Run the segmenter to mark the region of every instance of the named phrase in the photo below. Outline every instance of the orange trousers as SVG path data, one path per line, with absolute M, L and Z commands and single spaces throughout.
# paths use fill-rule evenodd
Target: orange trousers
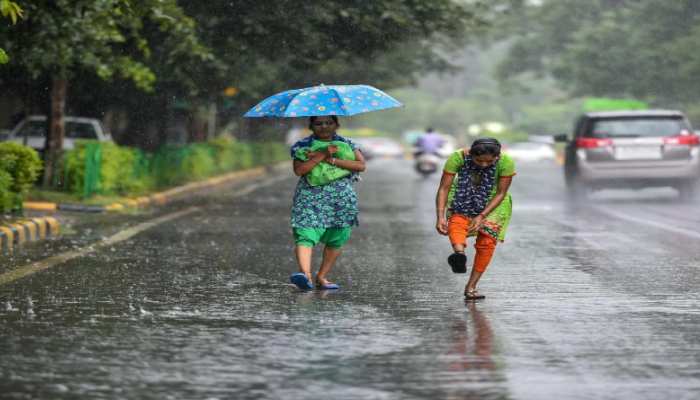
M 473 263 L 473 268 L 478 272 L 483 273 L 487 268 L 493 256 L 497 242 L 497 239 L 480 231 L 477 235 L 474 247 L 476 251 Z M 467 245 L 468 228 L 470 223 L 470 218 L 460 214 L 452 214 L 448 221 L 448 236 L 451 244 L 454 245 L 458 244 Z

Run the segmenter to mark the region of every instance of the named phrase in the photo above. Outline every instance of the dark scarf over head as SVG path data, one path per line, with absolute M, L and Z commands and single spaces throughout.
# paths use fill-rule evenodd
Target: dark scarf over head
M 496 167 L 496 163 L 483 169 L 474 163 L 471 156 L 467 155 L 463 166 L 458 172 L 458 181 L 452 207 L 453 212 L 471 217 L 475 216 L 482 212 L 486 206 L 495 183 Z

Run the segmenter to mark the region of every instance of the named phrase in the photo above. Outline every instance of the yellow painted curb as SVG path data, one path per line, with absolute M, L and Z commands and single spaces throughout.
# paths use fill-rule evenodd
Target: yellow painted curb
M 53 236 L 57 236 L 59 234 L 60 230 L 60 226 L 58 222 L 55 218 L 51 217 L 44 218 L 49 227 L 49 234 Z
M 24 221 L 21 223 L 25 228 L 26 226 L 28 234 L 27 239 L 29 241 L 33 241 L 37 240 L 37 225 L 32 221 Z
M 47 211 L 56 211 L 57 209 L 57 205 L 56 203 L 44 202 L 23 202 L 23 208 L 32 210 Z
M 9 224 L 10 227 L 15 229 L 17 234 L 17 242 L 20 246 L 21 245 L 25 243 L 27 239 L 27 236 L 23 225 L 19 224 Z
M 14 244 L 14 235 L 13 231 L 9 228 L 4 226 L 0 226 L 0 232 L 4 233 L 6 243 L 4 247 L 6 248 L 9 253 L 12 253 Z M 3 249 L 1 248 L 0 248 L 1 251 Z M 1 241 L 0 245 L 2 245 Z
M 4 226 L 0 226 L 0 232 L 4 234 L 3 238 L 0 238 L 0 253 L 4 251 L 12 254 L 15 245 L 19 246 L 29 242 L 41 240 L 46 238 L 50 235 L 56 237 L 59 233 L 59 223 L 54 217 L 40 217 L 9 223 Z
M 110 211 L 120 211 L 124 209 L 126 207 L 122 204 L 118 203 L 114 203 L 106 206 L 105 205 L 105 210 Z
M 159 205 L 164 205 L 174 197 L 178 195 L 192 191 L 215 186 L 237 179 L 255 177 L 266 173 L 265 167 L 258 167 L 242 171 L 234 171 L 226 174 L 208 178 L 198 182 L 192 182 L 149 195 L 135 198 L 127 199 L 113 205 L 110 205 L 105 208 L 108 211 L 120 211 L 127 207 L 146 207 L 154 204 Z M 115 206 L 120 203 L 122 207 Z
M 128 199 L 124 201 L 124 205 L 125 204 L 130 207 L 138 207 L 139 204 L 137 200 L 133 199 Z
M 157 193 L 150 196 L 150 197 L 155 204 L 161 205 L 165 204 L 167 200 L 167 196 L 162 193 Z
M 33 218 L 32 220 L 37 226 L 38 227 L 39 239 L 43 239 L 46 238 L 47 230 L 47 225 L 49 224 L 46 224 L 44 219 L 37 218 Z

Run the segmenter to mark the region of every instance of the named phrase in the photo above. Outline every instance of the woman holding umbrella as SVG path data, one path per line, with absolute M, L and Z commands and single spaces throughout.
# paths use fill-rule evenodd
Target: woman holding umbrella
M 339 126 L 338 115 L 347 116 L 403 106 L 400 102 L 378 89 L 368 85 L 322 85 L 299 89 L 294 89 L 278 93 L 265 99 L 246 113 L 244 117 L 278 117 L 287 118 L 310 117 L 309 124 L 312 135 L 295 143 L 291 150 L 294 173 L 300 177 L 294 196 L 291 217 L 291 222 L 295 243 L 295 251 L 299 272 L 292 274 L 289 280 L 302 290 L 309 290 L 314 288 L 311 270 L 312 248 L 319 243 L 325 243 L 321 265 L 315 280 L 316 286 L 321 290 L 338 289 L 338 285 L 329 281 L 327 277 L 341 252 L 342 246 L 348 241 L 353 226 L 358 224 L 358 213 L 357 196 L 352 186 L 356 174 L 365 170 L 365 160 L 355 144 L 336 133 Z M 314 179 L 324 170 L 331 171 L 320 180 Z
M 355 173 L 365 171 L 365 162 L 361 153 L 352 142 L 336 133 L 339 125 L 337 116 L 312 116 L 309 120 L 309 127 L 313 133 L 308 137 L 297 142 L 291 148 L 294 173 L 300 177 L 296 189 L 293 202 L 291 220 L 295 242 L 295 253 L 300 272 L 291 275 L 290 281 L 303 290 L 313 289 L 311 267 L 313 247 L 320 242 L 325 244 L 322 261 L 315 281 L 318 288 L 323 290 L 338 289 L 338 285 L 329 281 L 327 277 L 341 252 L 342 247 L 350 237 L 352 227 L 358 224 L 358 213 L 357 196 L 352 186 L 354 173 L 322 185 L 312 186 L 305 176 L 322 163 L 326 163 Z M 315 151 L 309 150 L 315 141 L 345 143 L 353 150 L 355 160 L 336 158 L 337 145 L 329 145 L 323 150 Z M 301 154 L 305 154 L 302 160 Z

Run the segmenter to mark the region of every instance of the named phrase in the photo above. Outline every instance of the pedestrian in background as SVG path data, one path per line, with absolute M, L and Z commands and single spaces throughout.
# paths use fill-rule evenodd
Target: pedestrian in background
M 452 154 L 445 163 L 441 180 L 436 196 L 437 230 L 440 234 L 448 236 L 454 252 L 447 260 L 454 273 L 465 273 L 467 260 L 465 252 L 468 237 L 476 236 L 475 245 L 475 253 L 472 270 L 464 292 L 467 300 L 481 299 L 485 297 L 477 292 L 477 284 L 490 263 L 498 241 L 503 241 L 512 213 L 512 200 L 508 191 L 515 173 L 514 161 L 507 155 L 501 153 L 501 146 L 497 139 L 489 138 L 482 138 L 474 141 L 469 149 L 461 149 Z
M 323 290 L 340 288 L 337 284 L 330 282 L 327 277 L 341 252 L 342 246 L 349 240 L 353 226 L 358 224 L 358 212 L 357 196 L 353 188 L 353 182 L 358 172 L 365 171 L 365 162 L 361 153 L 353 142 L 337 134 L 339 123 L 337 115 L 310 117 L 309 124 L 312 134 L 294 144 L 291 149 L 294 173 L 300 177 L 295 192 L 291 214 L 291 222 L 295 243 L 295 253 L 300 271 L 291 275 L 290 281 L 303 290 L 313 289 L 313 279 L 311 271 L 313 249 L 316 244 L 321 243 L 325 244 L 321 265 L 315 279 L 316 286 Z M 323 163 L 352 172 L 344 176 L 321 184 L 306 179 L 314 169 L 324 167 Z M 347 147 L 354 159 L 343 159 L 336 156 L 341 153 L 338 147 Z

